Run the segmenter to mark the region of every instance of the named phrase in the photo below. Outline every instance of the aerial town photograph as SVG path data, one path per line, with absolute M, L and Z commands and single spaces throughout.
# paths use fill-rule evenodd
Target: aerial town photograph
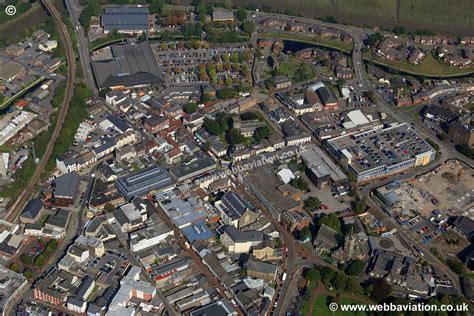
M 46 316 L 73 315 L 96 316 L 352 316 L 474 316 L 474 0 L 0 0 L 0 316 Z

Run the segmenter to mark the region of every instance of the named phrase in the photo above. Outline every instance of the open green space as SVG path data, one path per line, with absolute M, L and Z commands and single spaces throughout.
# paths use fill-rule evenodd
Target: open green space
M 312 316 L 344 316 L 350 313 L 352 315 L 368 315 L 364 312 L 344 312 L 340 310 L 333 312 L 329 310 L 328 305 L 328 295 L 319 295 L 316 300 L 315 304 L 313 308 Z M 352 298 L 347 297 L 343 297 L 336 301 L 339 305 L 362 304 L 363 303 Z
M 233 0 L 234 4 L 240 6 L 254 5 L 264 11 L 304 16 L 310 18 L 319 18 L 324 19 L 330 16 L 332 21 L 362 26 L 376 26 L 390 29 L 396 26 L 403 26 L 408 30 L 426 29 L 443 34 L 457 34 L 470 35 L 474 21 L 474 10 L 472 10 L 472 0 L 457 0 L 453 2 L 442 0 L 361 0 L 354 1 L 342 0 L 281 0 L 277 1 L 271 0 L 260 0 L 256 2 L 252 0 Z
M 307 63 L 301 60 L 294 58 L 290 57 L 283 61 L 279 62 L 278 66 L 274 72 L 274 75 L 285 75 L 292 79 L 292 81 L 296 82 L 300 82 L 314 78 L 315 74 L 311 66 Z
M 458 76 L 467 75 L 474 72 L 474 66 L 463 68 L 452 67 L 437 60 L 432 54 L 428 53 L 421 63 L 417 65 L 412 65 L 407 62 L 403 61 L 389 61 L 376 56 L 371 53 L 364 54 L 364 59 L 377 64 L 399 70 L 399 71 L 414 75 L 420 75 L 432 77 L 453 77 Z
M 305 35 L 289 33 L 265 32 L 263 33 L 259 33 L 257 37 L 266 38 L 276 38 L 290 40 L 295 41 L 312 44 L 314 45 L 337 50 L 345 52 L 350 53 L 352 49 L 352 44 L 343 42 L 339 40 L 325 39 L 318 39 L 320 38 Z

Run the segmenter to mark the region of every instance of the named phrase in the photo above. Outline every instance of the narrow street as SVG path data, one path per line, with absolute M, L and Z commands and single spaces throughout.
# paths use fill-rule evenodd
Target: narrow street
M 233 297 L 229 297 L 226 290 L 219 280 L 207 267 L 202 261 L 201 257 L 190 247 L 187 241 L 164 211 L 159 205 L 156 206 L 148 200 L 148 205 L 157 213 L 161 220 L 162 220 L 166 223 L 174 230 L 174 234 L 183 250 L 191 257 L 196 264 L 199 269 L 207 278 L 212 286 L 218 289 L 221 294 L 222 295 L 231 301 Z M 239 315 L 243 316 L 245 314 L 240 307 L 233 303 L 232 303 Z

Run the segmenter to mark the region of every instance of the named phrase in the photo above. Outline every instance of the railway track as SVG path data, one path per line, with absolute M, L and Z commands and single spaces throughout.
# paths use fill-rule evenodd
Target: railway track
M 4 219 L 5 221 L 13 223 L 16 220 L 24 206 L 33 195 L 35 191 L 35 187 L 45 169 L 47 163 L 51 157 L 54 147 L 56 141 L 61 132 L 69 107 L 69 103 L 72 97 L 74 91 L 75 73 L 75 68 L 74 53 L 71 39 L 66 26 L 62 20 L 61 15 L 54 5 L 50 0 L 42 0 L 43 4 L 54 19 L 60 33 L 61 40 L 65 46 L 68 73 L 66 78 L 67 82 L 65 94 L 62 106 L 51 138 L 47 146 L 44 154 L 28 183 L 16 200 L 9 209 L 7 214 Z

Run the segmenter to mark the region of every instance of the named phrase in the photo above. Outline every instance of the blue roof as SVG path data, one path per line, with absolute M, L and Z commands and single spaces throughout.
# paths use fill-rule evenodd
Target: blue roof
M 193 242 L 197 240 L 202 241 L 211 239 L 214 235 L 209 229 L 204 222 L 200 221 L 200 222 L 195 223 L 185 227 L 181 228 L 182 233 L 185 235 L 189 242 Z

